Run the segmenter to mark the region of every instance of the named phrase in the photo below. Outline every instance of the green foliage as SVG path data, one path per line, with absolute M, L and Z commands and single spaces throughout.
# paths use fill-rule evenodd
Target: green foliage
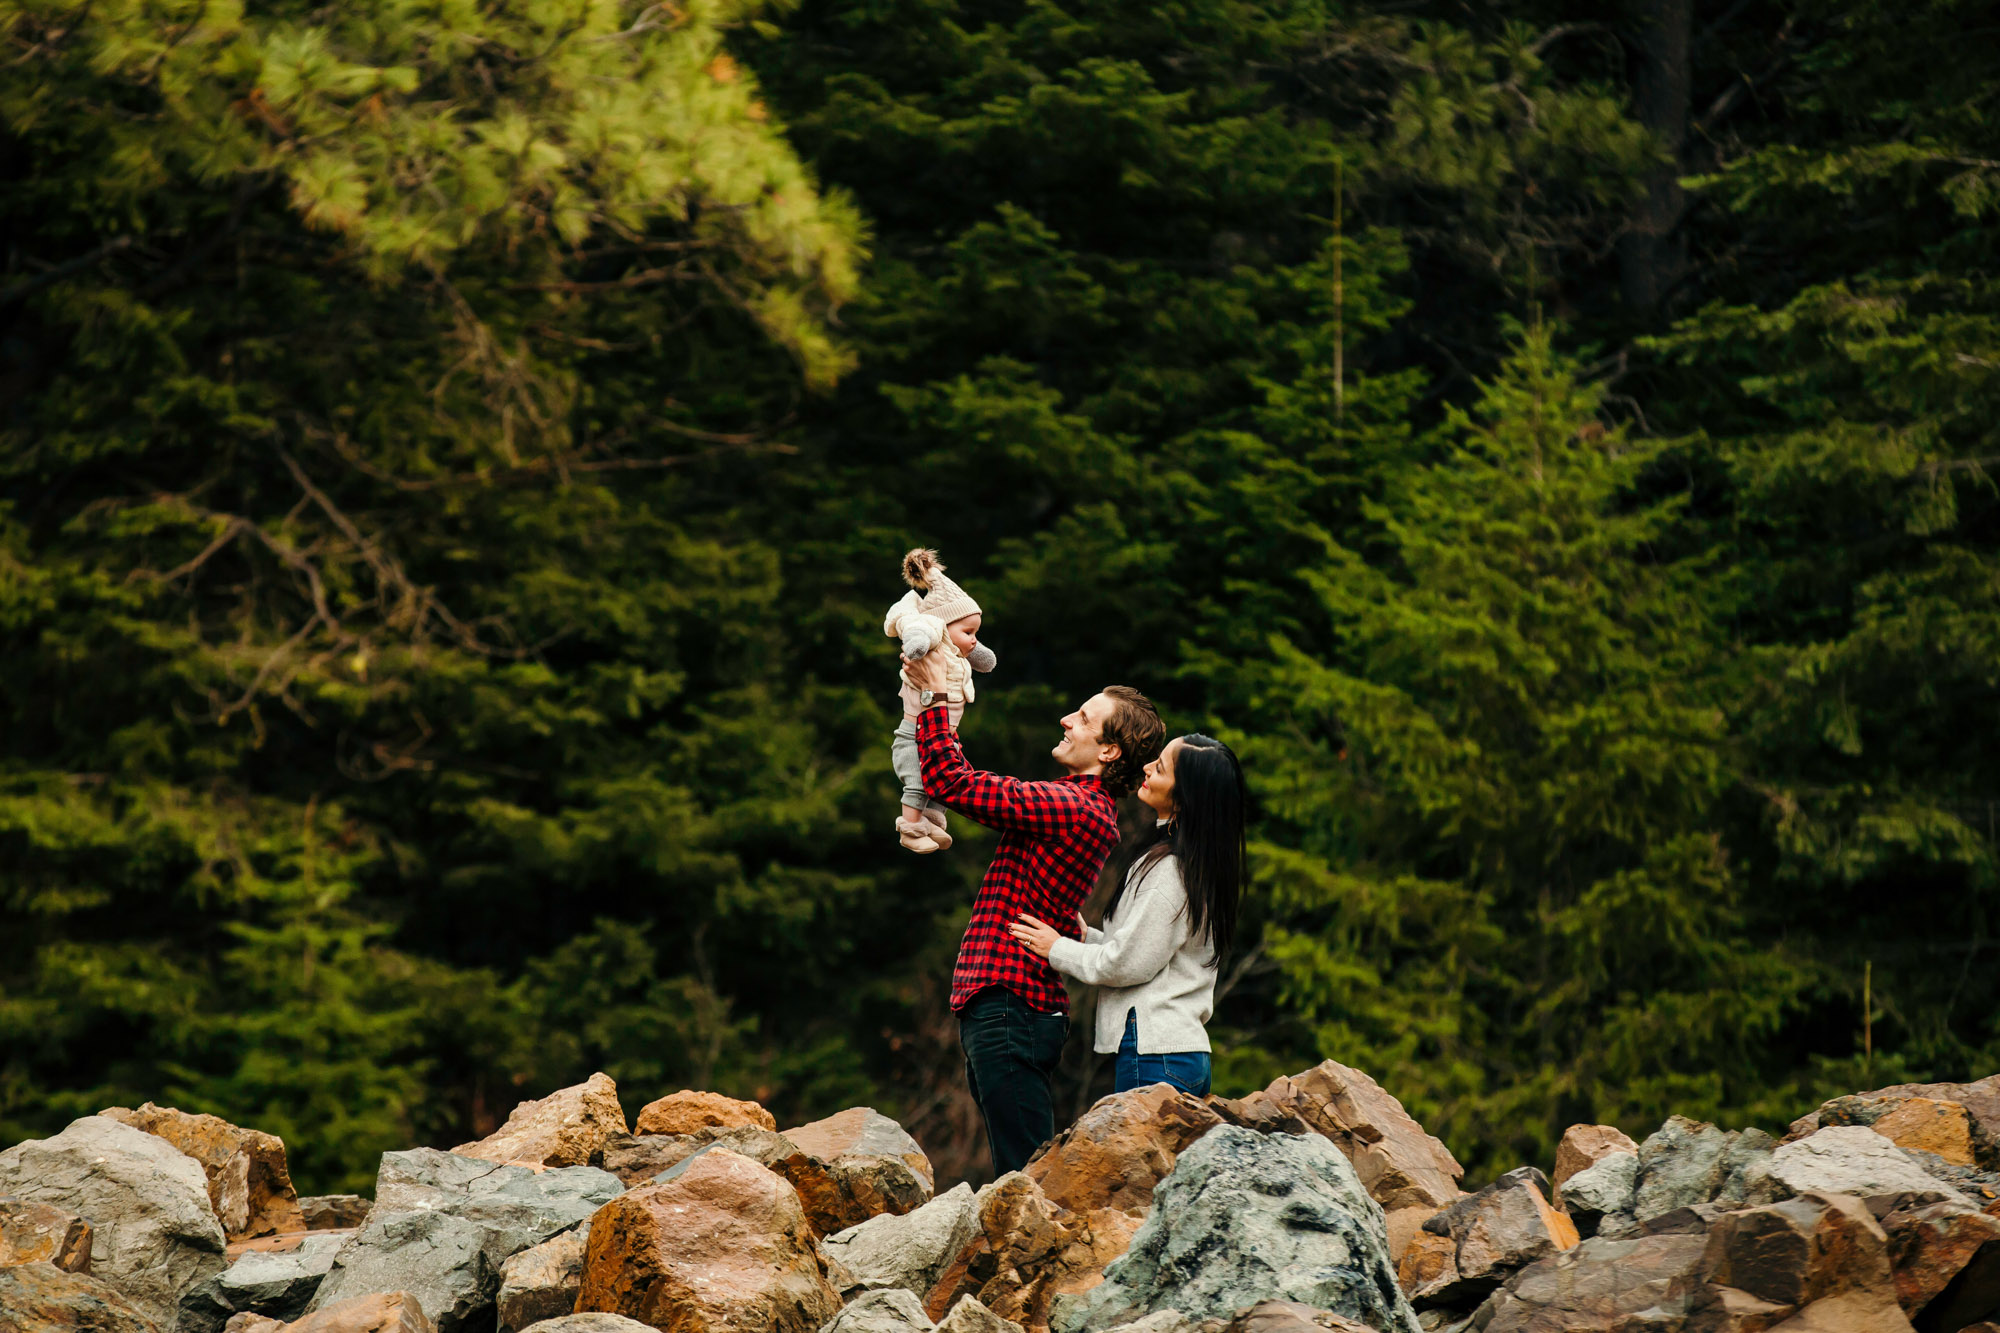
M 1968 5 L 1944 4 L 1917 12 L 1860 3 L 1846 8 L 1813 52 L 1812 77 L 1789 91 L 1822 132 L 1807 143 L 1755 146 L 1705 182 L 1755 227 L 1807 228 L 1804 280 L 1777 300 L 1712 304 L 1656 343 L 1666 358 L 1690 371 L 1707 409 L 1681 453 L 1700 478 L 1713 547 L 1733 574 L 1716 604 L 1743 644 L 1725 701 L 1746 755 L 1734 838 L 1755 856 L 1770 893 L 1763 915 L 1812 953 L 1828 986 L 1859 1019 L 1863 974 L 1872 971 L 1873 1041 L 1903 1067 L 1941 1076 L 1982 1076 L 2000 1059 L 1994 945 L 2000 926 L 1993 797 L 2000 783 L 1983 740 L 2000 676 L 1993 423 L 2000 389 L 2000 292 L 1990 274 L 1999 236 L 1994 149 L 2000 137 L 1975 48 L 1993 47 Z
M 1994 135 L 1982 17 L 1964 0 L 1911 10 L 1854 0 L 1800 22 L 1773 0 L 1699 16 L 1697 196 L 1681 319 L 1638 328 L 1608 269 L 1642 177 L 1663 150 L 1631 120 L 1617 14 L 1534 0 L 1498 8 L 1097 0 L 1062 7 L 813 0 L 775 26 L 748 3 L 376 7 L 0 1 L 0 726 L 0 1138 L 37 1134 L 109 1103 L 167 1099 L 283 1133 L 307 1188 L 365 1188 L 380 1149 L 475 1137 L 522 1099 L 604 1068 L 632 1106 L 684 1084 L 761 1098 L 788 1120 L 868 1101 L 906 1119 L 948 1175 L 980 1171 L 942 991 L 987 835 L 920 861 L 889 837 L 893 659 L 875 627 L 907 545 L 936 544 L 984 609 L 1001 665 L 965 723 L 967 747 L 989 768 L 1041 774 L 1055 717 L 1114 679 L 1239 747 L 1255 785 L 1254 889 L 1217 1018 L 1219 1088 L 1236 1093 L 1327 1056 L 1369 1069 L 1481 1173 L 1542 1157 L 1566 1123 L 1606 1119 L 1643 1134 L 1669 1110 L 1776 1126 L 1832 1091 L 1991 1071 L 2000 1051 L 1991 717 L 1996 693 Z M 1096 1085 L 1078 1063 L 1061 1094 L 1080 1107 Z
M 1704 605 L 1702 559 L 1659 560 L 1681 519 L 1678 501 L 1631 502 L 1659 448 L 1602 425 L 1602 396 L 1536 326 L 1468 410 L 1451 412 L 1423 459 L 1406 450 L 1354 531 L 1381 552 L 1370 562 L 1329 535 L 1326 555 L 1297 573 L 1324 616 L 1320 634 L 1276 634 L 1263 658 L 1209 657 L 1203 672 L 1227 683 L 1268 816 L 1258 857 L 1271 902 L 1262 942 L 1279 968 L 1279 1004 L 1322 1054 L 1398 1073 L 1398 1090 L 1449 1142 L 1480 1145 L 1503 1161 L 1546 1157 L 1565 1126 L 1584 1115 L 1638 1122 L 1659 1106 L 1736 1115 L 1763 1080 L 1762 1045 L 1791 1007 L 1799 973 L 1746 939 L 1740 885 L 1712 829 L 1727 776 L 1723 715 L 1706 693 L 1705 666 L 1726 651 Z
M 775 563 L 722 501 L 761 440 L 739 436 L 747 400 L 832 377 L 846 361 L 829 319 L 853 288 L 859 229 L 848 206 L 820 195 L 722 42 L 741 8 L 513 5 L 355 15 L 135 4 L 0 7 L 0 32 L 22 56 L 4 81 L 11 187 L 0 211 L 21 270 L 5 286 L 13 370 L 36 384 L 0 433 L 5 662 L 6 1069 L 0 1105 L 10 1135 L 113 1101 L 169 1096 L 287 1133 L 307 1184 L 365 1184 L 377 1150 L 477 1132 L 527 1087 L 609 1066 L 650 1089 L 699 1076 L 751 1091 L 770 1048 L 706 976 L 703 957 L 751 938 L 805 952 L 812 923 L 861 892 L 855 880 L 785 854 L 848 826 L 835 776 L 852 764 L 853 704 L 840 690 L 797 686 L 752 620 L 777 589 Z M 826 703 L 753 731 L 747 720 L 778 695 Z

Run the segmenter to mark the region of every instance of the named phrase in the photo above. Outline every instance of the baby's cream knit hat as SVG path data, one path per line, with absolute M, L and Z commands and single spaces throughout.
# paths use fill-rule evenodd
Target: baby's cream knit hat
M 965 617 L 982 613 L 981 606 L 947 576 L 935 550 L 917 547 L 905 554 L 902 564 L 904 580 L 923 595 L 920 611 L 938 618 L 947 624 Z

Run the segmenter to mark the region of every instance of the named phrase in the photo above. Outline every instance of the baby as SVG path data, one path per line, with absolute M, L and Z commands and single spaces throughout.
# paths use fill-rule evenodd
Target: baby
M 943 655 L 950 722 L 955 730 L 975 694 L 971 672 L 991 672 L 997 662 L 994 653 L 976 640 L 983 619 L 979 605 L 946 576 L 935 551 L 921 548 L 908 551 L 902 562 L 903 578 L 912 588 L 884 617 L 884 634 L 900 640 L 903 660 L 916 661 L 934 652 Z M 923 854 L 951 846 L 944 811 L 924 794 L 915 725 L 919 710 L 919 695 L 902 672 L 900 693 L 905 716 L 894 734 L 891 751 L 892 765 L 903 786 L 901 813 L 895 825 L 902 846 Z

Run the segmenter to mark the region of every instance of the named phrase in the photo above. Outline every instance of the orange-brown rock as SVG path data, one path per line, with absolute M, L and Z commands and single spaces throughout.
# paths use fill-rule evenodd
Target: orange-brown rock
M 1154 1187 L 1171 1172 L 1179 1152 L 1224 1121 L 1213 1107 L 1166 1084 L 1156 1084 L 1103 1098 L 1041 1150 L 1023 1169 L 1051 1201 L 1075 1213 L 1108 1207 L 1143 1215 L 1151 1202 Z
M 2000 1073 L 1969 1083 L 1904 1084 L 1835 1098 L 1793 1123 L 1785 1141 L 1789 1143 L 1830 1125 L 1874 1125 L 1879 1119 L 1894 1112 L 1900 1104 L 1917 1098 L 1957 1104 L 1965 1109 L 1976 1164 L 1988 1171 L 2000 1171 Z
M 1391 1211 L 1386 1214 L 1385 1226 L 1389 1257 L 1392 1263 L 1399 1261 L 1416 1236 L 1422 1233 L 1422 1225 L 1441 1210 L 1426 1206 L 1412 1206 Z
M 1598 1237 L 1544 1258 L 1516 1274 L 1482 1307 L 1485 1333 L 1636 1333 L 1690 1328 L 1685 1319 L 1691 1296 L 1703 1289 L 1699 1272 L 1707 1245 L 1706 1237 L 1696 1234 L 1661 1234 L 1614 1240 Z M 1748 1327 L 1721 1322 L 1714 1333 L 1752 1333 Z
M 1865 1291 L 1894 1301 L 1887 1234 L 1860 1200 L 1846 1195 L 1808 1195 L 1768 1206 L 1725 1213 L 1711 1223 L 1704 1261 L 1707 1279 L 1716 1286 L 1744 1292 L 1762 1302 L 1798 1311 L 1824 1298 Z
M 222 1333 L 277 1333 L 285 1327 L 286 1321 L 250 1312 L 240 1312 L 231 1316 L 224 1324 Z
M 1895 1210 L 1883 1218 L 1898 1305 L 1913 1319 L 1956 1281 L 1975 1287 L 2000 1279 L 2000 1218 L 1988 1216 L 1954 1200 Z
M 160 1326 L 151 1316 L 106 1283 L 88 1274 L 64 1270 L 43 1261 L 0 1267 L 0 1329 L 10 1333 L 161 1333 Z
M 959 1257 L 949 1264 L 924 1301 L 927 1316 L 940 1321 L 964 1296 L 974 1295 L 995 1314 L 1035 1333 L 1047 1329 L 1051 1305 L 1057 1297 L 1091 1290 L 1102 1282 L 1105 1267 L 1126 1252 L 1143 1219 L 1119 1209 L 1104 1207 L 1085 1213 L 1072 1212 L 1049 1199 L 1027 1174 L 1015 1171 L 980 1193 L 979 1230 Z
M 1765 1326 L 1773 1333 L 1914 1333 L 1914 1329 L 1895 1302 L 1877 1291 L 1847 1292 L 1815 1301 L 1784 1322 Z
M 1957 1102 L 1915 1096 L 1901 1102 L 1874 1122 L 1870 1127 L 1902 1148 L 1929 1152 L 1955 1165 L 1970 1166 L 1975 1164 L 1972 1127 L 1966 1108 Z
M 275 1135 L 236 1126 L 213 1115 L 188 1113 L 147 1103 L 136 1109 L 110 1107 L 99 1114 L 157 1136 L 200 1164 L 206 1177 L 210 1202 L 229 1240 L 304 1229 L 296 1192 L 290 1178 L 283 1141 Z
M 855 1107 L 825 1119 L 784 1131 L 778 1138 L 789 1142 L 795 1150 L 769 1162 L 770 1167 L 788 1180 L 797 1191 L 816 1234 L 829 1235 L 883 1214 L 904 1215 L 930 1200 L 935 1186 L 931 1165 L 919 1145 L 896 1122 L 867 1107 Z
M 1556 1152 L 1552 1185 L 1558 1201 L 1563 1183 L 1571 1176 L 1587 1168 L 1608 1155 L 1619 1152 L 1637 1154 L 1639 1146 L 1628 1136 L 1613 1126 L 1587 1124 L 1570 1126 L 1565 1132 Z
M 1364 1187 L 1387 1211 L 1417 1205 L 1444 1208 L 1461 1196 L 1458 1181 L 1464 1171 L 1446 1147 L 1409 1115 L 1400 1102 L 1366 1074 L 1330 1060 L 1301 1074 L 1277 1078 L 1270 1086 L 1237 1102 L 1211 1098 L 1211 1103 L 1229 1122 L 1264 1132 L 1299 1132 L 1301 1127 L 1329 1138 L 1350 1159 Z
M 68 1272 L 88 1272 L 90 1261 L 93 1229 L 77 1215 L 50 1204 L 0 1195 L 0 1267 L 46 1262 Z
M 1449 1290 L 1455 1287 L 1458 1277 L 1455 1261 L 1456 1244 L 1448 1235 L 1441 1236 L 1419 1230 L 1407 1242 L 1396 1262 L 1398 1283 L 1405 1294 L 1414 1300 L 1418 1295 Z
M 706 1091 L 682 1090 L 649 1103 L 640 1112 L 633 1132 L 640 1135 L 664 1134 L 669 1135 L 692 1134 L 703 1129 L 749 1127 L 776 1131 L 775 1118 L 757 1102 L 739 1100 Z
M 719 1147 L 694 1158 L 670 1181 L 633 1190 L 606 1203 L 592 1218 L 577 1313 L 600 1311 L 624 1315 L 669 1333 L 709 1333 L 755 1329 L 762 1333 L 816 1333 L 842 1306 L 795 1190 L 771 1170 Z
M 284 1326 L 285 1333 L 435 1333 L 435 1326 L 414 1297 L 404 1291 L 366 1295 L 334 1304 Z
M 1547 1180 L 1537 1168 L 1525 1167 L 1509 1172 L 1477 1193 L 1462 1198 L 1425 1225 L 1426 1233 L 1449 1235 L 1454 1244 L 1457 1284 L 1447 1291 L 1425 1288 L 1427 1297 L 1440 1299 L 1492 1289 L 1510 1274 L 1536 1261 L 1579 1245 L 1579 1236 L 1569 1217 L 1551 1207 L 1542 1189 Z
M 519 1103 L 501 1129 L 481 1140 L 452 1149 L 453 1153 L 491 1161 L 542 1167 L 601 1165 L 606 1142 L 611 1136 L 625 1134 L 627 1125 L 614 1080 L 599 1071 L 582 1084 L 560 1089 L 543 1098 Z

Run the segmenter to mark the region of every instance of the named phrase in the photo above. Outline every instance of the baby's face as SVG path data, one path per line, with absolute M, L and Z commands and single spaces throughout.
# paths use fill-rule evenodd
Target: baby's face
M 969 654 L 977 645 L 977 635 L 982 623 L 982 615 L 976 613 L 949 623 L 946 628 L 948 638 L 961 655 Z

